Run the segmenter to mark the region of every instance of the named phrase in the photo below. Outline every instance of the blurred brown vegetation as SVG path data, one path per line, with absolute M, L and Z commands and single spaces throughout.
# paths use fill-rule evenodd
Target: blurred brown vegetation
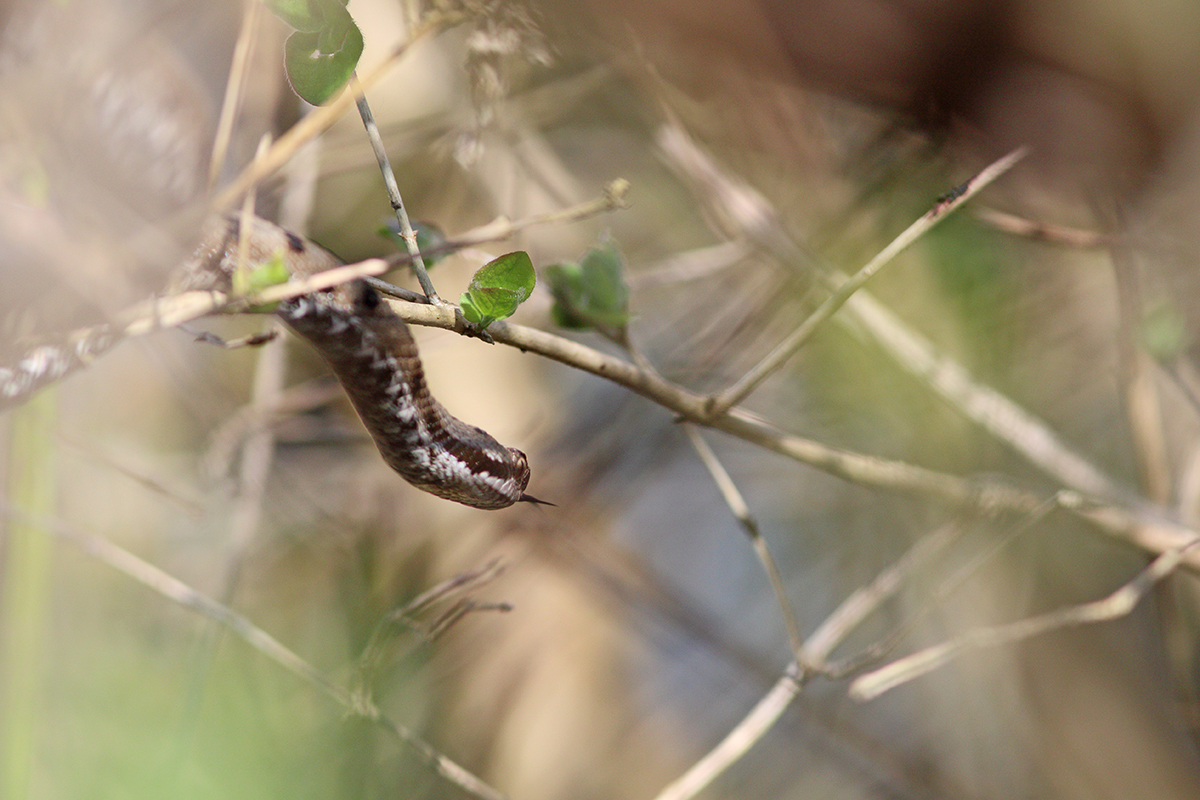
M 628 261 L 636 345 L 662 375 L 706 393 L 735 381 L 813 308 L 815 281 L 747 243 L 747 218 L 661 146 L 674 125 L 818 259 L 854 271 L 951 187 L 1018 144 L 1032 147 L 1027 161 L 891 265 L 869 289 L 946 354 L 1041 418 L 1088 461 L 1190 525 L 1200 520 L 1200 416 L 1193 368 L 1200 309 L 1195 267 L 1200 191 L 1198 116 L 1200 7 L 1190 2 L 760 0 L 752 3 L 545 0 L 530 7 L 487 3 L 464 25 L 417 46 L 369 93 L 411 214 L 451 232 L 585 201 L 618 176 L 632 181 L 633 208 L 602 218 L 530 229 L 488 253 L 526 248 L 537 266 L 575 259 L 609 233 Z M 473 595 L 515 610 L 472 613 L 433 642 L 398 628 L 369 684 L 380 707 L 514 799 L 651 797 L 731 730 L 790 659 L 779 611 L 749 545 L 669 412 L 602 380 L 518 352 L 437 331 L 417 331 L 433 390 L 455 414 L 530 454 L 533 493 L 559 505 L 481 512 L 422 495 L 385 468 L 316 357 L 296 341 L 227 352 L 169 330 L 126 344 L 56 388 L 55 516 L 112 540 L 208 595 L 226 602 L 345 686 L 384 615 L 440 581 L 502 558 L 504 572 Z M 198 233 L 212 137 L 243 9 L 235 2 L 76 1 L 5 5 L 0 98 L 0 351 L 99 320 L 163 287 Z M 816 680 L 776 726 L 705 797 L 1194 797 L 1199 790 L 1195 575 L 1175 575 L 1127 618 L 976 653 L 865 705 L 847 700 L 845 681 Z M 462 797 L 381 729 L 354 718 L 214 626 L 65 545 L 54 550 L 33 649 L 0 654 L 0 669 L 28 659 L 38 666 L 33 718 L 0 723 L 9 754 L 28 737 L 29 797 Z M 845 648 L 847 654 L 908 623 L 901 653 L 986 625 L 1104 596 L 1145 566 L 1148 556 L 1057 512 L 1035 520 L 977 517 L 927 499 L 859 487 L 716 433 L 705 433 L 746 497 L 779 563 L 805 634 L 918 539 L 949 522 L 964 534 L 942 561 L 920 572 Z M 857 330 L 832 324 L 746 403 L 781 427 L 835 446 L 967 476 L 999 476 L 1049 496 L 1060 485 L 958 413 Z M 285 215 L 347 260 L 385 253 L 386 196 L 358 119 L 345 118 L 260 191 L 260 212 Z M 282 24 L 263 14 L 222 183 L 248 163 L 262 133 L 279 134 L 301 114 L 281 72 Z M 365 66 L 406 36 L 404 2 L 356 0 L 348 6 L 366 35 Z M 487 254 L 467 250 L 433 270 L 441 295 L 454 298 Z M 995 228 L 996 210 L 1049 226 L 1038 239 Z M 260 317 L 208 320 L 202 326 L 231 337 L 262 329 Z M 538 292 L 516 321 L 550 329 L 549 294 Z M 1097 234 L 1092 247 L 1055 240 L 1056 225 Z M 954 575 L 1002 542 L 1006 544 L 945 595 Z M 595 334 L 579 340 L 617 352 Z

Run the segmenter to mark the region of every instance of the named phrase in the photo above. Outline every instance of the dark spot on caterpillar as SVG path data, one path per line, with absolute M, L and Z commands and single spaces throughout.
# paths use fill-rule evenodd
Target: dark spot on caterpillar
M 295 234 L 289 231 L 285 231 L 287 243 L 290 250 L 295 253 L 303 253 L 305 250 L 305 244 L 302 238 Z
M 373 310 L 379 306 L 381 301 L 379 293 L 372 287 L 364 282 L 360 282 L 358 287 L 360 292 L 359 301 L 363 307 L 369 310 Z

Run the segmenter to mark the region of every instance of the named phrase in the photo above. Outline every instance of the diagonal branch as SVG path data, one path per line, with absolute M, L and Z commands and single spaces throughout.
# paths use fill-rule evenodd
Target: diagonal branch
M 215 621 L 268 658 L 326 695 L 348 712 L 363 716 L 395 735 L 415 752 L 426 765 L 439 775 L 482 800 L 505 800 L 505 795 L 438 751 L 405 726 L 385 715 L 372 704 L 363 705 L 360 698 L 353 695 L 241 614 L 201 593 L 174 577 L 106 539 L 87 533 L 62 521 L 31 517 L 0 499 L 0 514 L 13 518 L 75 545 L 88 554 L 168 599 Z
M 759 363 L 734 384 L 711 400 L 709 414 L 715 418 L 743 400 L 768 377 L 775 372 L 813 336 L 821 325 L 831 317 L 871 278 L 909 246 L 984 188 L 1006 172 L 1026 155 L 1026 148 L 1019 148 L 988 166 L 972 179 L 956 188 L 947 196 L 939 199 L 930 210 L 919 218 L 850 278 L 834 277 L 834 283 L 841 283 L 794 332 L 781 342 Z
M 1187 550 L 1200 542 L 1200 536 L 1185 545 L 1162 553 L 1131 580 L 1103 599 L 1057 610 L 1004 625 L 974 629 L 944 643 L 919 651 L 857 678 L 849 687 L 849 696 L 858 701 L 870 700 L 900 685 L 928 673 L 973 650 L 1007 645 L 1063 628 L 1112 620 L 1128 615 L 1151 589 L 1180 565 Z
M 749 538 L 757 556 L 766 573 L 782 615 L 793 657 L 796 663 L 804 665 L 805 673 L 809 671 L 802 649 L 803 645 L 795 613 L 789 600 L 775 561 L 760 531 L 756 520 L 736 485 L 707 442 L 702 438 L 693 425 L 685 423 L 682 427 L 690 442 L 712 477 L 730 510 Z
M 396 216 L 400 232 L 411 260 L 411 266 L 427 299 L 435 305 L 442 303 L 431 281 L 406 209 L 392 168 L 378 128 L 366 97 L 365 91 L 356 74 L 351 74 L 349 89 L 353 96 L 383 179 L 390 204 Z

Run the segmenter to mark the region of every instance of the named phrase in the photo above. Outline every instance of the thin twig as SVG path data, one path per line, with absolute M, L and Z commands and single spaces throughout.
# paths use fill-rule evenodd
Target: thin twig
M 960 522 L 952 522 L 941 526 L 919 540 L 897 561 L 879 573 L 871 583 L 854 591 L 818 627 L 806 640 L 806 657 L 823 671 L 841 672 L 838 668 L 829 667 L 826 660 L 836 647 L 886 600 L 897 593 L 907 578 L 930 562 L 963 535 L 964 527 Z M 816 652 L 827 654 L 820 662 L 813 660 Z
M 1066 445 L 1051 427 L 1005 395 L 978 381 L 957 361 L 937 351 L 929 341 L 908 326 L 867 292 L 859 292 L 846 303 L 847 320 L 861 325 L 895 362 L 946 400 L 965 417 L 972 420 L 1047 474 L 1071 488 L 1083 493 L 1129 504 L 1137 501 L 1131 493 Z
M 667 285 L 674 285 L 704 279 L 730 268 L 744 260 L 754 252 L 750 244 L 742 240 L 730 240 L 669 256 L 644 270 L 629 277 L 630 288 L 636 291 Z
M 721 742 L 677 779 L 662 790 L 653 800 L 689 800 L 704 789 L 721 774 L 740 759 L 775 723 L 799 693 L 802 687 L 799 681 L 796 665 L 792 664 L 770 690 L 754 707 L 750 712 Z
M 1114 241 L 1114 237 L 1100 232 L 1047 223 L 1036 222 L 1016 215 L 988 207 L 978 207 L 973 212 L 974 216 L 982 222 L 1002 232 L 1043 242 L 1081 248 L 1091 248 L 1105 245 Z
M 810 672 L 809 664 L 802 651 L 803 643 L 795 613 L 788 598 L 776 564 L 760 531 L 757 522 L 740 492 L 730 476 L 713 451 L 693 425 L 684 423 L 682 429 L 713 479 L 730 510 L 749 538 L 757 556 L 767 575 L 784 623 L 793 659 L 804 668 L 804 672 Z
M 200 460 L 202 474 L 213 480 L 223 479 L 229 474 L 236 452 L 240 449 L 242 442 L 261 428 L 274 425 L 284 419 L 334 402 L 345 395 L 336 380 L 319 378 L 307 382 L 291 386 L 279 394 L 274 405 L 266 408 L 257 408 L 252 405 L 245 405 L 226 419 L 209 437 L 210 444 Z
M 478 570 L 461 573 L 428 589 L 406 604 L 387 613 L 376 626 L 359 659 L 359 670 L 365 675 L 373 671 L 380 660 L 383 644 L 383 638 L 391 627 L 414 620 L 416 616 L 431 606 L 479 588 L 497 578 L 504 570 L 503 563 L 497 558 Z
M 207 184 L 210 188 L 215 184 L 224 165 L 236 115 L 246 83 L 250 58 L 254 46 L 262 4 L 259 0 L 243 0 L 244 10 L 241 25 L 231 61 L 229 74 L 213 144 Z
M 941 605 L 983 567 L 1016 541 L 1035 524 L 1058 507 L 1051 499 L 1045 503 L 1042 508 L 1027 517 L 1007 535 L 996 540 L 958 569 L 946 580 L 938 585 L 922 608 L 907 616 L 905 620 L 883 638 L 856 654 L 824 665 L 824 673 L 830 677 L 840 678 L 860 671 L 876 663 L 896 648 L 919 622 Z M 961 524 L 954 538 L 961 533 Z
M 235 312 L 280 301 L 334 286 L 369 275 L 378 275 L 387 270 L 386 262 L 380 259 L 369 260 L 314 274 L 299 280 L 268 287 L 255 294 L 242 297 L 234 297 L 218 291 L 188 291 L 137 304 L 119 315 L 115 336 L 120 340 L 174 327 L 201 317 L 222 312 Z M 83 329 L 76 335 L 86 335 L 90 329 Z
M 1200 542 L 1200 538 L 1194 538 L 1189 544 L 1163 552 L 1132 579 L 1106 598 L 1057 610 L 1004 625 L 975 629 L 944 643 L 919 651 L 879 669 L 861 676 L 851 683 L 847 694 L 855 700 L 867 701 L 942 666 L 961 655 L 974 650 L 1011 644 L 1059 629 L 1112 620 L 1128 615 L 1149 590 L 1175 570 L 1182 562 L 1185 551 Z
M 837 312 L 855 292 L 899 254 L 973 196 L 1006 172 L 1026 155 L 1026 148 L 1019 148 L 990 165 L 973 178 L 952 191 L 950 195 L 939 199 L 930 210 L 920 217 L 856 273 L 844 281 L 796 330 L 779 344 L 759 363 L 734 384 L 713 398 L 709 411 L 710 416 L 718 416 L 744 399 L 768 377 L 776 371 L 812 337 L 820 326 Z
M 442 302 L 436 292 L 430 279 L 412 227 L 378 128 L 366 97 L 364 88 L 360 83 L 356 74 L 352 74 L 350 81 L 350 88 L 355 97 L 355 102 L 382 175 L 389 200 L 398 222 L 401 236 L 405 243 L 411 260 L 411 267 L 419 282 L 425 295 L 431 303 L 438 304 Z
M 1139 474 L 1143 495 L 1156 503 L 1166 503 L 1170 500 L 1172 481 L 1155 362 L 1140 344 L 1143 318 L 1145 312 L 1137 264 L 1127 244 L 1118 240 L 1113 242 L 1109 249 L 1116 290 L 1118 318 L 1116 345 L 1120 388 L 1125 400 L 1125 411 Z M 1114 222 L 1120 225 L 1119 215 Z
M 241 614 L 201 593 L 174 577 L 106 539 L 93 535 L 65 522 L 25 514 L 0 498 L 0 514 L 15 519 L 73 544 L 85 552 L 169 600 L 217 622 L 272 661 L 316 688 L 347 711 L 364 716 L 394 734 L 414 751 L 436 773 L 474 796 L 488 800 L 506 800 L 503 794 L 439 752 L 405 726 L 386 716 L 377 707 L 356 705 L 357 698 Z
M 627 194 L 630 188 L 629 182 L 622 178 L 616 178 L 607 185 L 602 195 L 567 208 L 554 211 L 533 214 L 514 221 L 502 216 L 482 225 L 457 235 L 448 237 L 444 242 L 427 248 L 423 255 L 432 256 L 442 256 L 486 243 L 505 240 L 530 227 L 545 224 L 578 221 L 602 213 L 628 208 Z M 388 257 L 389 266 L 398 266 L 410 263 L 411 255 L 403 253 Z M 424 302 L 418 298 L 413 302 Z M 411 299 L 406 296 L 398 299 Z

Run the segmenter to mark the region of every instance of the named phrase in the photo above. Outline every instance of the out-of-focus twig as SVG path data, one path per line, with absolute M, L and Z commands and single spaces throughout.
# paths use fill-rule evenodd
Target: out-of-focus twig
M 1004 625 L 975 629 L 944 643 L 919 651 L 857 678 L 849 686 L 849 696 L 860 701 L 870 700 L 893 688 L 926 674 L 969 651 L 1010 644 L 1062 628 L 1112 620 L 1128 615 L 1146 594 L 1160 581 L 1172 573 L 1181 563 L 1185 551 L 1200 542 L 1200 537 L 1185 546 L 1167 551 L 1156 558 L 1130 581 L 1103 599 L 1061 609 Z
M 973 213 L 976 218 L 999 231 L 1024 238 L 1072 247 L 1089 248 L 1102 246 L 1113 241 L 1113 237 L 1100 232 L 1047 223 L 1036 222 L 1016 215 L 985 206 L 975 207 Z
M 0 515 L 15 519 L 75 545 L 88 554 L 169 600 L 212 619 L 272 661 L 319 690 L 347 711 L 363 716 L 393 734 L 413 750 L 430 769 L 472 795 L 485 800 L 506 800 L 503 794 L 438 751 L 422 738 L 372 705 L 362 706 L 357 698 L 241 614 L 201 593 L 174 577 L 106 539 L 83 531 L 72 525 L 51 518 L 35 517 L 15 509 L 0 497 Z
M 737 761 L 770 730 L 802 690 L 806 681 L 816 675 L 815 671 L 802 671 L 797 662 L 793 662 L 771 688 L 739 723 L 708 753 L 657 795 L 655 800 L 690 800 Z M 872 584 L 851 594 L 806 640 L 801 648 L 806 664 L 824 665 L 835 648 L 889 597 L 897 591 L 906 579 L 952 542 L 956 534 L 952 529 L 943 529 L 919 541 L 897 562 L 879 574 Z
M 730 510 L 751 541 L 756 554 L 767 576 L 783 619 L 793 659 L 807 673 L 811 668 L 802 652 L 803 644 L 796 616 L 789 600 L 775 561 L 753 515 L 736 485 L 711 448 L 693 425 L 685 423 L 682 427 L 690 442 L 713 479 Z
M 732 385 L 712 399 L 709 412 L 714 417 L 740 402 L 768 377 L 775 372 L 811 338 L 823 323 L 831 317 L 880 270 L 899 254 L 950 214 L 1007 171 L 1025 156 L 1027 150 L 1020 148 L 991 164 L 975 176 L 936 202 L 931 209 L 914 222 L 849 279 L 837 279 L 840 284 L 795 331 L 782 341 L 758 364 Z
M 262 4 L 256 0 L 246 0 L 239 32 L 231 61 L 229 74 L 212 148 L 207 182 L 210 188 L 216 183 L 224 164 L 237 112 L 245 86 L 262 8 Z

